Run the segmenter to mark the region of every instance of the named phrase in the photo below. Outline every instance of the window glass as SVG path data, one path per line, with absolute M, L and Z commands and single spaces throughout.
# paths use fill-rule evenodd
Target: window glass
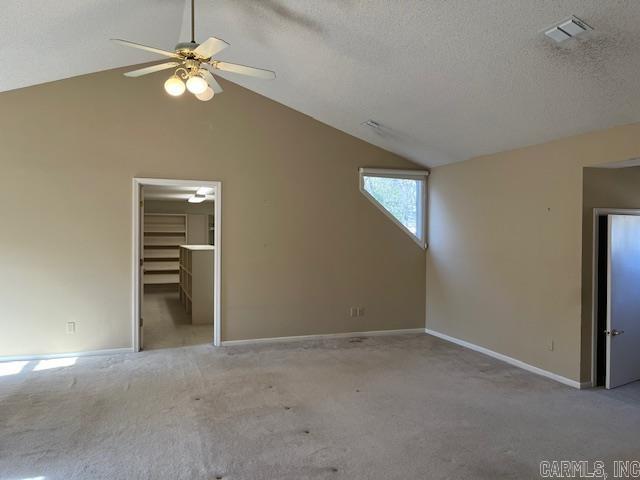
M 364 176 L 364 188 L 376 200 L 391 214 L 414 235 L 421 237 L 418 233 L 418 218 L 419 202 L 422 196 L 420 190 L 422 182 L 418 180 L 398 178 L 388 178 L 372 176 Z
M 425 221 L 425 201 L 426 179 L 428 172 L 424 171 L 418 171 L 383 169 L 371 169 L 361 168 L 360 173 L 360 190 L 366 197 L 410 236 L 422 247 L 426 248 Z

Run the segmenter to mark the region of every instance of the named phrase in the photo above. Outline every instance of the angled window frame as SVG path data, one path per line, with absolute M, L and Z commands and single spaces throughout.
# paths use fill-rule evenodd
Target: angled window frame
M 426 170 L 411 170 L 361 167 L 359 170 L 359 188 L 361 193 L 375 206 L 390 219 L 408 235 L 423 249 L 427 248 L 426 233 L 426 223 L 427 215 L 426 210 L 427 178 L 430 172 Z M 421 236 L 416 235 L 410 230 L 365 189 L 365 177 L 375 177 L 395 179 L 403 179 L 419 181 L 421 186 L 419 194 L 418 205 L 419 209 L 416 217 L 416 230 Z

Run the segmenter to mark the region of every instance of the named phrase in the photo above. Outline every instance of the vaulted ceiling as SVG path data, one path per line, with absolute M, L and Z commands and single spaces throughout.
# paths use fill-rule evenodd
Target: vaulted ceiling
M 589 0 L 406 0 L 395 2 L 383 0 L 196 0 L 196 34 L 198 41 L 214 35 L 232 44 L 217 58 L 275 70 L 279 77 L 271 83 L 226 73 L 224 77 L 344 131 L 423 164 L 433 166 L 606 127 L 640 121 L 640 2 Z M 108 38 L 122 38 L 170 50 L 180 40 L 189 40 L 189 0 L 4 0 L 0 20 L 0 57 L 3 67 L 0 77 L 0 92 L 160 58 L 110 43 Z M 572 14 L 579 17 L 595 28 L 588 35 L 556 46 L 541 31 Z M 378 132 L 360 124 L 371 118 L 383 126 Z M 167 73 L 155 74 L 160 89 Z

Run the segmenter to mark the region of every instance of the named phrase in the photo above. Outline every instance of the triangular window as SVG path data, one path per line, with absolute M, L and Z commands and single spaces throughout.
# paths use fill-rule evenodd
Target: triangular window
M 360 168 L 360 189 L 362 193 L 418 243 L 422 248 L 426 248 L 425 233 L 425 203 L 427 171 L 396 170 Z

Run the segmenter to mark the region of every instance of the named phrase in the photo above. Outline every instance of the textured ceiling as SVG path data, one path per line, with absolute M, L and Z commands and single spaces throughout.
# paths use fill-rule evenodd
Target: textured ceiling
M 227 73 L 222 76 L 337 128 L 423 164 L 432 166 L 616 125 L 640 121 L 640 2 L 619 0 L 405 0 L 393 3 L 387 0 L 197 0 L 196 37 L 200 40 L 213 35 L 232 43 L 218 58 L 277 71 L 278 79 L 269 83 Z M 158 58 L 108 43 L 107 38 L 118 37 L 169 49 L 180 39 L 189 40 L 187 3 L 175 0 L 63 0 L 59 1 L 5 0 L 0 25 L 0 54 L 4 67 L 0 91 Z M 556 46 L 540 32 L 573 13 L 595 28 L 581 40 L 574 39 Z M 359 124 L 372 118 L 384 126 L 379 133 Z M 157 74 L 159 87 L 166 74 Z
M 0 59 L 2 66 L 0 77 L 0 91 L 8 90 L 142 62 L 155 59 L 146 53 L 117 46 L 109 42 L 109 38 L 139 38 L 152 45 L 163 45 L 172 46 L 179 34 L 186 0 L 2 0 L 0 19 Z

